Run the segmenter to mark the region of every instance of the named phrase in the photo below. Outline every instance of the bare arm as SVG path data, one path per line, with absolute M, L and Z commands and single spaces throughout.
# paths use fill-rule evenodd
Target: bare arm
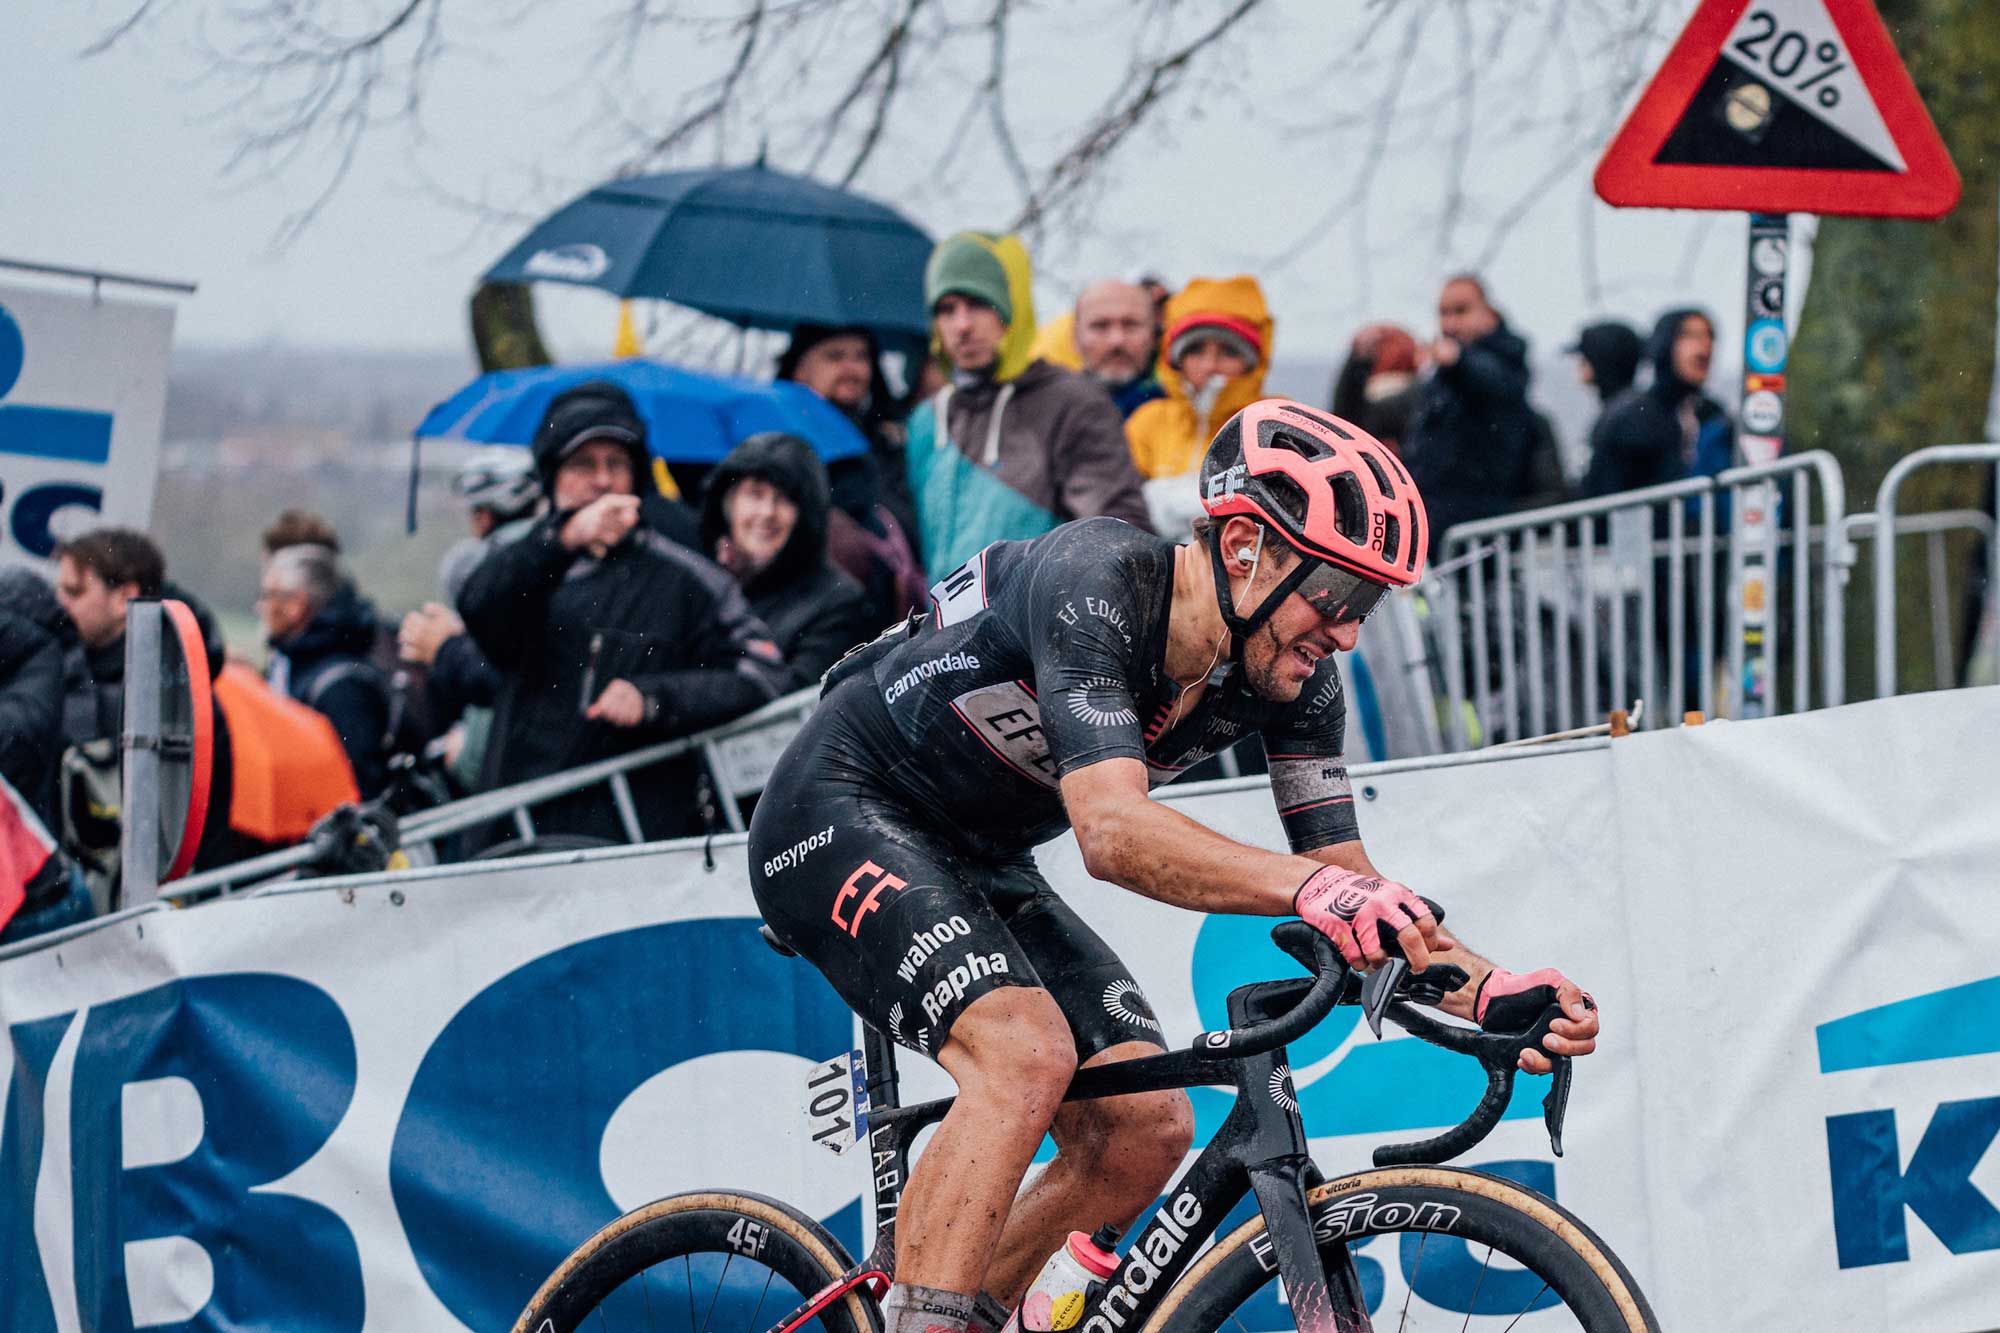
M 1296 890 L 1319 866 L 1311 859 L 1248 846 L 1214 831 L 1149 796 L 1144 765 L 1136 759 L 1114 757 L 1070 773 L 1061 780 L 1060 789 L 1083 854 L 1086 869 L 1092 876 L 1151 898 L 1194 911 L 1273 916 L 1290 915 Z

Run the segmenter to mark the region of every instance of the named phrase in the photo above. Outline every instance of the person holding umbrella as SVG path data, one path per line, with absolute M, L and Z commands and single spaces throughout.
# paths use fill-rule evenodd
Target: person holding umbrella
M 614 384 L 593 380 L 555 396 L 534 435 L 532 450 L 551 509 L 525 536 L 490 553 L 469 576 L 458 607 L 470 635 L 503 678 L 483 780 L 489 788 L 552 773 L 721 723 L 773 699 L 791 683 L 781 655 L 730 574 L 643 522 L 639 486 L 650 467 L 645 425 L 627 393 Z M 643 833 L 650 840 L 699 832 L 694 764 L 682 760 L 638 771 L 631 781 Z M 537 808 L 537 830 L 625 840 L 612 794 L 600 785 Z
M 804 385 L 841 411 L 867 437 L 868 453 L 834 460 L 825 465 L 832 505 L 827 522 L 828 554 L 834 565 L 865 589 L 877 624 L 886 624 L 925 602 L 927 589 L 914 550 L 917 529 L 915 511 L 905 477 L 903 421 L 881 366 L 879 342 L 872 331 L 860 326 L 833 326 L 807 323 L 797 326 L 776 365 L 775 378 Z

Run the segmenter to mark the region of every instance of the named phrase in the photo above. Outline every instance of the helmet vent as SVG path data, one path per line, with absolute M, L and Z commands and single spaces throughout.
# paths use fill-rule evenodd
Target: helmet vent
M 1260 478 L 1270 498 L 1297 524 L 1303 526 L 1309 509 L 1308 497 L 1302 487 L 1290 477 L 1281 473 L 1266 474 Z
M 1384 523 L 1382 558 L 1388 562 L 1394 562 L 1399 554 L 1401 538 L 1401 521 L 1393 516 L 1385 516 Z
M 1410 521 L 1413 532 L 1418 529 L 1417 507 L 1414 501 L 1409 501 L 1408 506 Z M 1410 557 L 1405 566 L 1414 570 L 1417 560 L 1422 554 L 1421 549 L 1413 549 Z
M 1367 503 L 1361 484 L 1352 472 L 1343 472 L 1331 478 L 1330 483 L 1335 503 L 1337 526 L 1342 536 L 1358 544 L 1365 544 L 1368 537 Z
M 1385 470 L 1371 452 L 1363 452 L 1360 457 L 1372 473 L 1377 484 L 1386 499 L 1393 500 L 1395 496 L 1395 490 Z
M 1286 449 L 1308 460 L 1316 460 L 1328 456 L 1331 451 L 1322 443 L 1281 427 L 1272 432 L 1265 447 Z

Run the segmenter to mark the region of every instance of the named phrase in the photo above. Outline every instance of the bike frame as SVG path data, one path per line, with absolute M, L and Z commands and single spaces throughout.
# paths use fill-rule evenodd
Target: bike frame
M 1299 1333 L 1350 1333 L 1370 1327 L 1358 1276 L 1344 1246 L 1331 1271 L 1322 1263 L 1305 1192 L 1323 1180 L 1310 1158 L 1284 1046 L 1263 1054 L 1231 1059 L 1207 1058 L 1185 1050 L 1079 1070 L 1065 1101 L 1198 1086 L 1236 1087 L 1235 1107 L 1199 1156 L 1168 1189 L 1161 1207 L 1127 1247 L 1114 1273 L 1075 1328 L 1075 1333 L 1126 1333 L 1144 1326 L 1222 1221 L 1246 1194 L 1255 1195 Z M 953 1099 L 900 1106 L 894 1044 L 869 1026 L 863 1044 L 871 1106 L 869 1139 L 878 1238 L 890 1233 L 909 1174 L 909 1147 L 920 1130 L 944 1117 Z M 1289 1012 L 1314 983 L 1306 978 L 1241 986 L 1227 997 L 1229 1021 L 1239 1029 Z M 848 1276 L 891 1268 L 879 1239 L 876 1252 Z M 789 1333 L 793 1318 L 773 1333 Z

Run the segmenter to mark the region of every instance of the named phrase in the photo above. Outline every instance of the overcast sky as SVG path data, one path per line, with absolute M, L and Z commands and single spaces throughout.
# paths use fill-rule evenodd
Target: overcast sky
M 207 0 L 183 0 L 141 37 L 88 60 L 78 53 L 129 6 L 128 0 L 10 0 L 0 17 L 0 257 L 128 271 L 199 282 L 200 292 L 180 304 L 179 339 L 207 345 L 265 341 L 433 349 L 465 347 L 465 302 L 479 272 L 508 246 L 521 224 L 481 223 L 428 185 L 547 210 L 606 174 L 617 160 L 605 136 L 577 135 L 575 109 L 593 90 L 576 76 L 588 42 L 564 23 L 572 4 L 533 7 L 477 33 L 470 52 L 438 77 L 420 146 L 388 134 L 371 141 L 350 178 L 311 228 L 280 250 L 272 238 L 325 176 L 323 158 L 273 179 L 223 175 L 237 132 L 221 109 L 228 89 L 206 73 L 191 43 L 192 22 Z M 1438 278 L 1482 249 L 1493 213 L 1551 161 L 1552 139 L 1525 133 L 1477 154 L 1467 223 L 1448 246 L 1434 239 L 1440 150 L 1397 148 L 1382 162 L 1365 250 L 1351 230 L 1299 247 L 1300 227 L 1352 183 L 1360 162 L 1301 139 L 1284 117 L 1228 91 L 1231 81 L 1255 83 L 1260 61 L 1337 40 L 1326 9 L 1295 1 L 1244 31 L 1231 68 L 1172 122 L 1143 134 L 1123 157 L 1087 235 L 1071 238 L 1037 292 L 1046 317 L 1088 276 L 1153 266 L 1174 279 L 1249 269 L 1261 278 L 1277 314 L 1279 355 L 1332 357 L 1364 316 L 1396 318 L 1428 334 Z M 1608 310 L 1647 325 L 1658 308 L 1690 299 L 1716 308 L 1729 341 L 1740 335 L 1745 233 L 1742 215 L 1615 212 L 1589 199 L 1589 159 L 1558 180 L 1511 230 L 1487 272 L 1497 303 L 1545 351 L 1603 310 L 1588 298 L 1581 253 L 1590 230 Z M 996 175 L 985 194 L 976 168 L 945 188 L 907 191 L 892 200 L 935 232 L 992 223 L 1012 206 Z M 1017 57 L 1013 101 L 1076 106 L 1096 60 L 1086 42 L 1056 41 L 1044 61 Z M 604 354 L 613 333 L 608 305 L 570 299 L 554 317 L 560 351 Z M 1655 62 L 1692 6 L 1669 0 L 1649 40 Z M 1536 89 L 1504 86 L 1485 92 L 1494 115 Z M 1418 52 L 1414 78 L 1448 66 L 1449 53 Z M 1346 88 L 1324 88 L 1326 114 L 1339 114 Z M 1383 69 L 1398 57 L 1386 41 L 1377 45 Z M 518 78 L 537 92 L 503 94 Z M 864 187 L 893 173 L 872 168 Z

